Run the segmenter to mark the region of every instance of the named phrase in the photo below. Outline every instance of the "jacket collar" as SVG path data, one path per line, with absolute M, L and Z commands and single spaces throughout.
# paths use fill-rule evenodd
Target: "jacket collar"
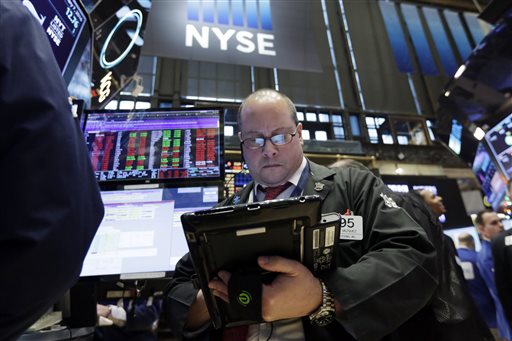
M 319 195 L 323 201 L 333 186 L 333 182 L 332 178 L 336 173 L 335 171 L 324 166 L 319 165 L 307 159 L 310 169 L 310 173 L 303 192 L 304 195 Z M 249 184 L 233 196 L 230 204 L 246 203 L 248 200 L 254 187 L 254 181 L 251 181 Z
M 323 201 L 333 186 L 334 184 L 332 178 L 336 173 L 335 171 L 324 166 L 322 166 L 308 160 L 310 168 L 310 175 L 306 184 L 303 194 L 306 195 L 319 195 Z

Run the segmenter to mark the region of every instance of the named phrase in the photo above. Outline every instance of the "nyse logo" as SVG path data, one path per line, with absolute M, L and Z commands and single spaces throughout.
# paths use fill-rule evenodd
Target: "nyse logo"
M 185 45 L 189 47 L 198 46 L 205 50 L 217 45 L 221 51 L 227 51 L 231 48 L 246 54 L 256 53 L 262 55 L 275 56 L 274 39 L 272 32 L 272 26 L 270 4 L 270 0 L 228 0 L 206 1 L 189 0 L 187 7 L 188 19 L 190 23 L 186 25 Z

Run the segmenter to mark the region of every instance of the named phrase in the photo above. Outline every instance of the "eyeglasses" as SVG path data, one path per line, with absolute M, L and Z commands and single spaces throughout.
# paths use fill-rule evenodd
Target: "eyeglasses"
M 293 138 L 297 133 L 297 127 L 293 133 L 277 134 L 270 137 L 254 137 L 245 139 L 240 142 L 248 148 L 254 150 L 264 147 L 266 141 L 269 140 L 272 144 L 276 146 L 280 146 L 288 144 L 293 140 Z

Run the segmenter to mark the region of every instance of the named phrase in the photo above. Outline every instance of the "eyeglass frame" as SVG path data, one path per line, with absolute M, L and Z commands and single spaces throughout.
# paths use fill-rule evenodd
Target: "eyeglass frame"
M 298 130 L 298 126 L 297 124 L 295 131 L 292 133 L 283 133 L 275 134 L 269 137 L 262 136 L 254 137 L 247 138 L 240 141 L 241 144 L 251 150 L 257 150 L 263 148 L 264 148 L 265 145 L 267 140 L 274 146 L 278 147 L 290 144 L 293 140 L 294 136 L 297 135 Z M 252 139 L 263 139 L 263 144 L 260 146 L 254 148 L 250 147 L 245 144 L 245 140 L 246 141 Z M 290 135 L 291 137 L 289 141 L 285 143 L 281 144 L 277 144 L 271 139 L 281 135 L 284 137 L 286 135 Z

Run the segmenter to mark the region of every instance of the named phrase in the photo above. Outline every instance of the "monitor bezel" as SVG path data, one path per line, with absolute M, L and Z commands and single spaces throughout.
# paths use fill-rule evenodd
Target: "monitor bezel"
M 91 113 L 103 113 L 107 114 L 128 113 L 174 112 L 191 112 L 196 111 L 219 110 L 219 175 L 214 177 L 194 178 L 180 178 L 158 179 L 127 179 L 105 180 L 98 180 L 99 186 L 106 186 L 120 184 L 143 184 L 164 183 L 172 185 L 179 185 L 185 183 L 209 182 L 224 181 L 225 173 L 225 168 L 224 133 L 224 122 L 225 108 L 218 106 L 212 106 L 210 107 L 199 107 L 177 108 L 159 108 L 137 109 L 130 110 L 122 109 L 115 110 L 109 109 L 92 109 L 84 110 L 84 115 L 83 130 L 84 134 L 88 122 L 88 118 Z

